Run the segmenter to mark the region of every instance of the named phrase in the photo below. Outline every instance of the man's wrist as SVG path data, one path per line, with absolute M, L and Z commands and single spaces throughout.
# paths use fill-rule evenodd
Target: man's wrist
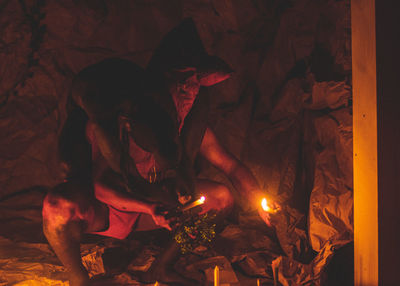
M 148 203 L 147 206 L 147 214 L 154 215 L 155 213 L 155 212 L 157 205 L 154 203 Z

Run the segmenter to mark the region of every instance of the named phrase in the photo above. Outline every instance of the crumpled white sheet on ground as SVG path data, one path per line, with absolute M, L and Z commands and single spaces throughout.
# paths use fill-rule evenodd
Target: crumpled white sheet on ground
M 68 285 L 64 271 L 64 267 L 57 263 L 47 244 L 37 243 L 14 242 L 1 236 L 0 239 L 0 285 L 39 286 L 45 286 L 49 285 L 56 286 L 61 286 Z

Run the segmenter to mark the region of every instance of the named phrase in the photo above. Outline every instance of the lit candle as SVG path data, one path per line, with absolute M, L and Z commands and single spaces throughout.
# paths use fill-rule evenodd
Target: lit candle
M 266 198 L 263 198 L 261 202 L 262 209 L 266 212 L 271 213 L 275 213 L 280 209 L 278 208 L 271 208 L 268 204 L 268 202 Z
M 261 280 L 257 279 L 257 286 L 260 286 L 260 281 Z
M 266 198 L 263 198 L 261 204 L 264 211 L 269 212 L 271 210 L 267 203 L 267 202 Z
M 159 286 L 159 284 L 157 280 L 154 285 L 155 286 Z
M 214 286 L 218 286 L 220 285 L 219 281 L 220 283 L 219 278 L 219 270 L 218 266 L 215 266 L 214 271 Z
M 182 211 L 185 211 L 195 207 L 199 205 L 204 204 L 205 200 L 205 197 L 203 196 L 202 195 L 199 199 L 187 205 L 182 208 Z

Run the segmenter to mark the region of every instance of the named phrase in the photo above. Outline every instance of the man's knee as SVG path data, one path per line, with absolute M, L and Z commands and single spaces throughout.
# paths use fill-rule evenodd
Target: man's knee
M 228 187 L 224 185 L 220 184 L 221 185 L 218 185 L 214 193 L 214 195 L 217 199 L 221 207 L 221 209 L 226 209 L 232 207 L 234 203 L 234 199 L 232 194 Z
M 83 199 L 82 196 L 77 193 L 74 185 L 67 182 L 68 183 L 63 183 L 57 186 L 44 197 L 42 213 L 44 222 L 47 226 L 55 226 L 67 224 L 70 221 L 75 220 L 79 218 L 81 212 Z

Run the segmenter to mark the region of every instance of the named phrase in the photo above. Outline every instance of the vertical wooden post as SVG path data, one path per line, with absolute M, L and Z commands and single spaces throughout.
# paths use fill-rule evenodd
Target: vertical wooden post
M 375 0 L 352 0 L 351 5 L 352 39 L 353 102 L 353 142 L 354 176 L 354 249 L 355 285 L 366 286 L 378 285 L 378 188 L 377 151 L 377 117 L 376 60 L 375 17 Z
M 386 286 L 395 285 L 400 285 L 400 274 L 399 270 L 400 262 L 400 22 L 398 14 L 400 7 L 400 1 L 351 0 L 353 82 L 353 119 L 354 159 L 354 201 L 355 285 L 369 286 L 376 285 Z

